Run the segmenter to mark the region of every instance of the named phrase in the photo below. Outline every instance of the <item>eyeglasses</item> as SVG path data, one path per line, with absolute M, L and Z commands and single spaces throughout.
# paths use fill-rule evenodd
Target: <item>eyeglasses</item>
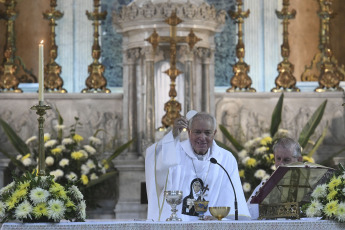
M 213 131 L 209 130 L 204 131 L 198 130 L 191 130 L 191 134 L 192 133 L 197 136 L 200 136 L 203 132 L 205 135 L 205 136 L 209 137 L 213 135 L 214 133 Z

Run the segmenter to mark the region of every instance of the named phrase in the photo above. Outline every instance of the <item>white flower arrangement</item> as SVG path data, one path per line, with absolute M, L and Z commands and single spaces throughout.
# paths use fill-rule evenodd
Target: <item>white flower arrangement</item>
M 62 219 L 66 219 L 72 221 L 85 221 L 85 212 L 86 206 L 82 194 L 75 185 L 68 185 L 65 187 L 55 182 L 52 176 L 37 176 L 28 172 L 19 178 L 15 178 L 13 182 L 0 190 L 0 217 L 3 222 L 10 220 L 16 220 L 26 222 L 48 222 L 46 221 L 58 222 Z

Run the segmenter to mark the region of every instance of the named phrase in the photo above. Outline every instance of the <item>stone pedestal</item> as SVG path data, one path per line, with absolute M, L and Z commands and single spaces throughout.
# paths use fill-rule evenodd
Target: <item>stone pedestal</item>
M 146 200 L 141 196 L 146 193 L 142 190 L 147 188 L 141 186 L 145 181 L 144 159 L 143 158 L 135 160 L 118 160 L 115 162 L 115 166 L 119 172 L 119 199 L 115 209 L 116 219 L 146 219 L 147 215 L 147 204 L 142 204 L 141 200 Z

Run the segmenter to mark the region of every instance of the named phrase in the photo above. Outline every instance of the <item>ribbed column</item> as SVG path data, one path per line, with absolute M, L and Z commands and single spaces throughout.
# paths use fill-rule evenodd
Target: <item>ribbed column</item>
M 146 101 L 145 116 L 146 118 L 144 124 L 144 135 L 146 135 L 146 140 L 150 143 L 154 143 L 155 141 L 155 93 L 154 84 L 155 86 L 154 77 L 154 55 L 153 51 L 151 47 L 146 47 L 145 52 L 145 58 L 146 80 Z
M 185 65 L 185 69 L 184 73 L 185 79 L 185 92 L 184 105 L 184 109 L 185 113 L 194 108 L 194 106 L 193 99 L 194 101 L 193 94 L 193 59 L 194 57 L 193 52 L 189 52 L 186 54 Z

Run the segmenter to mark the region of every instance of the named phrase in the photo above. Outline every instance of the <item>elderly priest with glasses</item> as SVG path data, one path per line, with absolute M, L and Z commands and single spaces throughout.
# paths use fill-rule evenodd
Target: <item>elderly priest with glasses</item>
M 213 207 L 226 206 L 230 207 L 230 213 L 227 218 L 237 219 L 250 218 L 239 175 L 237 163 L 235 157 L 228 151 L 218 146 L 214 140 L 216 132 L 216 122 L 215 118 L 207 113 L 202 112 L 190 111 L 185 117 L 181 117 L 175 120 L 173 129 L 158 142 L 149 147 L 146 151 L 145 168 L 147 192 L 148 196 L 148 219 L 152 219 L 156 221 L 164 221 L 171 215 L 171 207 L 165 200 L 164 195 L 164 191 L 174 191 L 178 190 L 183 192 L 182 201 L 177 207 L 177 216 L 184 221 L 190 221 L 199 219 L 194 207 L 194 201 L 203 200 L 209 201 L 208 207 Z M 180 141 L 180 134 L 183 129 L 187 129 L 189 138 L 184 141 Z M 209 210 L 205 214 L 206 219 L 210 217 Z

